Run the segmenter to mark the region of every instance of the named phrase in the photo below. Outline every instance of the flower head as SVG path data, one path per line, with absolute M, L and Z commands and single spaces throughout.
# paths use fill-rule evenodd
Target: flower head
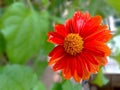
M 83 13 L 80 11 L 76 11 L 71 19 L 65 20 L 67 21 L 63 24 L 58 24 L 54 26 L 54 32 L 49 32 L 48 35 L 48 41 L 52 43 L 56 44 L 56 47 L 51 51 L 49 55 L 50 59 L 49 61 L 49 65 L 53 65 L 53 69 L 54 71 L 61 70 L 62 72 L 62 74 L 65 79 L 70 79 L 72 76 L 76 82 L 80 82 L 82 80 L 88 80 L 91 74 L 97 73 L 99 71 L 99 67 L 102 66 L 106 65 L 107 61 L 106 57 L 110 55 L 110 50 L 106 43 L 112 36 L 106 25 L 101 24 L 102 20 L 103 19 L 99 16 L 96 16 L 92 17 L 88 12 L 84 13 Z

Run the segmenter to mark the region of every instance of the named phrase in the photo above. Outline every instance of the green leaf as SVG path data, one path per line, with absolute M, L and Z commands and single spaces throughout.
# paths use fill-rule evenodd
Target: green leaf
M 64 82 L 62 88 L 63 86 L 63 90 L 82 90 L 82 88 L 81 84 L 76 83 L 72 83 L 72 82 L 67 80 L 67 81 Z
M 1 32 L 0 30 L 0 53 L 4 52 L 6 47 L 6 44 L 5 39 L 2 33 Z
M 5 68 L 0 69 L 0 90 L 31 90 L 35 87 L 38 82 L 38 80 L 36 74 L 32 71 L 30 67 L 23 66 L 17 65 L 8 65 L 4 67 Z M 41 90 L 39 89 L 34 89 L 37 90 Z
M 48 16 L 49 16 L 47 12 L 36 12 L 33 8 L 29 9 L 22 3 L 15 3 L 8 7 L 8 8 L 4 14 L 0 23 L 2 24 L 0 26 L 5 37 L 7 44 L 6 49 L 8 56 L 9 60 L 13 63 L 24 63 L 29 59 L 35 54 L 39 52 L 40 49 L 44 49 L 43 48 L 46 43 L 46 34 L 48 30 L 49 25 Z
M 116 11 L 120 12 L 120 0 L 114 0 L 116 1 L 112 0 L 105 0 L 108 4 L 112 6 Z
M 102 69 L 102 67 L 96 76 L 91 82 L 91 83 L 99 86 L 100 87 L 104 86 L 105 85 L 110 81 L 103 75 Z
M 40 82 L 37 84 L 36 85 L 33 89 L 34 90 L 46 90 L 46 89 L 43 83 L 41 82 Z
M 58 82 L 57 82 L 53 84 L 50 90 L 64 90 L 62 88 L 62 84 Z M 67 90 L 67 89 L 66 88 L 66 90 Z

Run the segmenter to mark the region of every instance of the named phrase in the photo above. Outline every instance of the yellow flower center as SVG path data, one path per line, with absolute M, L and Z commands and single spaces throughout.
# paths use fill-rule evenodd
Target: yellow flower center
M 80 34 L 76 34 L 70 33 L 72 34 L 68 34 L 65 39 L 64 42 L 64 48 L 66 52 L 67 53 L 71 55 L 75 55 L 81 52 L 83 48 L 83 43 L 84 43 L 82 39 L 83 38 L 78 35 Z

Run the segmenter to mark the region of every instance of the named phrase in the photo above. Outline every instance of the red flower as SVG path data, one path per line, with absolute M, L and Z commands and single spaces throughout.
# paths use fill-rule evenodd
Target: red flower
M 49 57 L 51 57 L 49 61 L 49 65 L 53 65 L 53 69 L 54 71 L 61 70 L 64 78 L 66 79 L 70 79 L 72 77 L 74 78 L 76 82 L 80 82 L 83 78 L 83 80 L 88 80 L 90 76 L 90 74 L 95 73 L 99 71 L 99 67 L 102 66 L 106 65 L 107 61 L 106 56 L 108 56 L 110 55 L 110 51 L 109 47 L 105 44 L 112 36 L 106 25 L 101 24 L 102 20 L 103 19 L 99 16 L 97 16 L 91 17 L 89 13 L 88 12 L 84 13 L 80 12 L 81 11 L 76 11 L 73 17 L 65 22 L 65 24 L 59 24 L 55 25 L 54 30 L 55 28 L 55 32 L 49 32 L 48 35 L 48 41 L 52 43 L 57 44 L 57 46 L 50 52 Z

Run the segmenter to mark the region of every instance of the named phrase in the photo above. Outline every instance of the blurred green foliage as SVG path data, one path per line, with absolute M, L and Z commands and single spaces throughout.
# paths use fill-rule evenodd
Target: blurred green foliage
M 106 0 L 107 3 L 113 7 L 116 11 L 120 12 L 120 5 L 119 0 L 114 0 L 116 1 L 110 0 Z
M 73 82 L 69 80 L 70 81 L 66 80 L 68 81 L 65 80 L 61 83 L 57 82 L 53 84 L 50 90 L 82 90 L 82 85 L 79 83 L 73 83 Z
M 57 82 L 52 85 L 50 90 L 63 90 L 62 85 L 62 83 Z
M 30 67 L 18 65 L 17 64 L 15 65 L 9 65 L 2 67 L 2 69 L 0 71 L 0 80 L 1 78 L 0 83 L 0 90 L 45 90 L 43 89 L 42 88 L 45 88 L 44 85 L 41 84 L 37 77 L 37 75 L 32 71 Z M 40 87 L 39 86 L 42 85 L 42 87 L 41 89 L 36 87 Z M 38 86 L 36 86 L 37 84 Z
M 70 81 L 65 81 L 62 86 L 63 88 L 63 90 L 82 90 L 82 85 L 79 83 L 75 84 L 77 83 L 73 83 Z
M 47 12 L 41 12 L 39 13 L 34 10 L 31 7 L 30 10 L 28 10 L 23 3 L 15 3 L 9 7 L 8 8 L 2 17 L 1 22 L 1 31 L 4 35 L 7 43 L 6 48 L 6 52 L 10 61 L 13 63 L 24 63 L 28 60 L 41 49 L 43 44 L 44 44 L 46 32 L 47 32 L 48 28 L 49 25 Z
M 102 67 L 96 76 L 91 82 L 91 83 L 99 86 L 100 87 L 104 86 L 105 85 L 110 81 L 103 75 L 102 69 Z
M 71 18 L 71 17 L 75 11 L 76 10 L 89 11 L 91 15 L 100 15 L 104 18 L 106 18 L 111 15 L 116 15 L 116 13 L 120 13 L 120 5 L 119 0 L 114 1 L 112 0 L 30 0 L 1 0 L 0 3 L 0 66 L 1 64 L 0 73 L 0 90 L 46 90 L 46 89 L 43 83 L 38 78 L 42 79 L 41 78 L 47 66 L 47 56 L 50 51 L 53 47 L 53 45 L 47 42 L 47 32 L 53 30 L 53 24 L 56 23 L 64 23 L 64 22 L 67 18 Z M 51 89 L 52 90 L 81 90 L 82 86 L 79 84 L 74 83 L 70 81 L 63 81 L 60 83 L 54 83 Z M 105 85 L 108 81 L 103 75 L 101 69 L 100 71 L 96 77 L 92 82 L 97 85 L 101 86 Z M 113 57 L 119 61 L 120 61 L 120 59 L 119 54 Z M 117 33 L 113 38 L 119 35 L 120 35 L 120 33 Z M 120 32 L 119 30 L 116 32 Z M 26 66 L 31 66 L 29 67 Z

